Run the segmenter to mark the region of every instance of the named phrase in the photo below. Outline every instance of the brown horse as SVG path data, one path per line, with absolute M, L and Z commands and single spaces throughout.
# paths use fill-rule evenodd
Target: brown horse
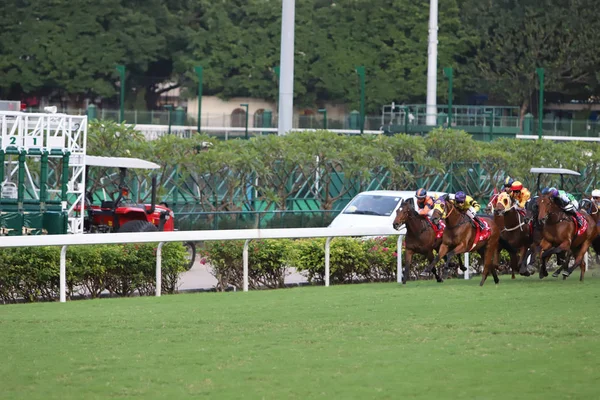
M 600 262 L 600 210 L 597 205 L 592 199 L 588 198 L 583 198 L 580 204 L 580 209 L 584 210 L 591 216 L 595 223 L 597 230 L 598 235 L 592 240 L 591 246 L 596 253 L 596 262 Z
M 543 195 L 538 198 L 538 220 L 543 223 L 540 258 L 542 262 L 540 276 L 547 276 L 546 264 L 547 260 L 551 255 L 570 250 L 575 257 L 575 261 L 573 266 L 562 272 L 564 280 L 579 266 L 581 271 L 580 281 L 583 281 L 586 267 L 584 256 L 592 242 L 597 235 L 597 230 L 594 219 L 585 211 L 581 213 L 588 225 L 586 231 L 577 236 L 577 227 L 573 217 L 562 210 L 549 195 Z
M 493 220 L 493 217 L 480 217 L 487 223 L 491 230 L 490 237 L 476 242 L 477 228 L 472 225 L 469 217 L 462 212 L 450 201 L 446 195 L 433 212 L 433 220 L 444 218 L 447 225 L 444 232 L 439 252 L 433 262 L 428 265 L 429 270 L 436 265 L 439 259 L 447 255 L 449 257 L 467 252 L 477 251 L 484 262 L 484 268 L 480 285 L 482 286 L 491 271 L 496 285 L 499 281 L 496 269 L 498 265 L 499 253 L 498 249 L 500 236 L 500 230 Z
M 405 284 L 409 276 L 412 259 L 414 253 L 424 255 L 429 262 L 433 261 L 434 257 L 433 251 L 439 251 L 442 239 L 436 237 L 436 232 L 429 221 L 426 216 L 421 216 L 415 209 L 412 202 L 406 200 L 401 203 L 401 207 L 396 212 L 396 217 L 393 223 L 394 229 L 399 230 L 402 225 L 406 225 L 405 250 L 405 271 L 403 275 L 402 283 Z M 435 277 L 438 282 L 443 282 L 443 280 L 438 274 L 434 266 L 432 270 Z M 462 261 L 459 256 L 459 268 L 464 271 L 466 269 L 462 263 Z
M 510 264 L 512 272 L 512 279 L 515 279 L 515 274 L 517 269 L 522 276 L 531 276 L 527 269 L 526 254 L 533 242 L 533 233 L 530 224 L 517 208 L 517 202 L 510 206 L 511 198 L 505 199 L 499 199 L 494 209 L 495 222 L 502 229 L 500 234 L 501 242 L 498 250 L 506 249 L 509 253 L 510 257 Z M 507 242 L 509 246 L 502 245 Z
M 525 260 L 531 257 L 528 266 L 534 266 L 537 256 L 541 250 L 541 245 L 543 224 L 538 219 L 538 201 L 539 196 L 535 196 L 530 199 L 526 205 L 527 213 L 527 217 L 532 219 L 533 228 L 532 243 L 525 256 Z M 570 258 L 570 250 L 568 251 L 563 251 L 556 254 L 557 263 L 560 267 L 553 273 L 553 277 L 558 277 L 560 271 L 568 267 L 568 265 Z M 542 279 L 548 275 L 547 271 L 540 267 L 539 278 Z

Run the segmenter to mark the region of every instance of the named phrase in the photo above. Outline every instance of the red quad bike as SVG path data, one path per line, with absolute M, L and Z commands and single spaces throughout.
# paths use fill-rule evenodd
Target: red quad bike
M 174 214 L 165 202 L 156 206 L 156 176 L 152 176 L 152 187 L 151 204 L 141 204 L 129 199 L 129 189 L 125 185 L 125 180 L 128 169 L 157 169 L 161 166 L 151 162 L 135 158 L 86 156 L 86 177 L 89 177 L 89 167 L 119 168 L 118 194 L 115 200 L 105 199 L 98 205 L 94 205 L 92 193 L 88 191 L 90 186 L 86 183 L 86 214 L 84 220 L 84 233 L 136 232 L 174 231 Z M 188 252 L 188 258 L 187 271 L 192 267 L 196 256 L 196 249 L 193 242 L 185 242 L 184 245 Z

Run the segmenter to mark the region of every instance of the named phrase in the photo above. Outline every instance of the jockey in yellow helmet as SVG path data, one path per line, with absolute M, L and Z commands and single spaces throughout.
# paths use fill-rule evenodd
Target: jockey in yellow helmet
M 474 200 L 471 196 L 466 195 L 463 191 L 460 191 L 455 194 L 454 198 L 454 202 L 457 208 L 465 213 L 473 221 L 478 223 L 482 230 L 485 229 L 485 225 L 483 223 L 480 219 L 476 217 L 476 213 L 480 210 L 480 206 L 478 202 Z

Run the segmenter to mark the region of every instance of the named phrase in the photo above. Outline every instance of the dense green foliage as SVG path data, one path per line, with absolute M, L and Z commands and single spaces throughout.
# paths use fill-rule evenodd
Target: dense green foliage
M 583 177 L 567 181 L 564 188 L 578 195 L 591 192 L 597 182 L 600 163 L 600 144 L 589 142 L 559 142 L 531 140 L 499 139 L 492 142 L 474 141 L 470 135 L 462 131 L 438 129 L 423 137 L 400 134 L 392 136 L 346 136 L 324 131 L 294 133 L 284 136 L 267 135 L 252 138 L 221 141 L 201 135 L 186 139 L 170 135 L 148 142 L 130 128 L 110 122 L 91 122 L 89 130 L 89 143 L 103 143 L 91 151 L 97 155 L 131 155 L 154 161 L 161 165 L 159 197 L 167 201 L 194 204 L 198 211 L 230 211 L 276 209 L 292 209 L 293 199 L 314 199 L 314 209 L 333 210 L 344 204 L 357 192 L 374 188 L 405 190 L 415 190 L 419 187 L 444 191 L 465 190 L 481 201 L 486 201 L 507 174 L 522 181 L 531 189 L 535 189 L 535 176 L 529 173 L 530 167 L 561 167 L 583 172 Z M 199 149 L 202 141 L 213 141 L 213 146 L 207 149 Z
M 155 108 L 158 94 L 177 86 L 187 89 L 187 95 L 196 95 L 197 79 L 193 66 L 204 66 L 204 94 L 223 97 L 246 96 L 276 99 L 278 91 L 275 67 L 279 64 L 281 1 L 251 0 L 244 1 L 172 0 L 129 1 L 117 0 L 38 0 L 34 1 L 6 0 L 0 3 L 0 98 L 19 98 L 22 94 L 50 97 L 55 103 L 69 97 L 77 102 L 87 98 L 117 103 L 118 79 L 115 64 L 124 64 L 127 70 L 128 107 L 144 105 Z M 446 91 L 441 71 L 446 65 L 456 68 L 455 91 L 459 98 L 473 92 L 486 92 L 497 102 L 528 106 L 536 86 L 535 67 L 546 67 L 547 89 L 584 99 L 597 93 L 598 56 L 594 46 L 600 39 L 600 21 L 594 17 L 595 0 L 534 0 L 520 1 L 440 0 L 439 5 L 439 94 L 443 101 Z M 358 106 L 358 78 L 354 68 L 358 65 L 366 66 L 367 112 L 378 112 L 384 103 L 424 103 L 426 87 L 429 0 L 304 0 L 296 3 L 295 74 L 295 104 L 314 107 L 325 101 L 343 102 L 354 108 Z M 175 84 L 159 86 L 166 80 Z

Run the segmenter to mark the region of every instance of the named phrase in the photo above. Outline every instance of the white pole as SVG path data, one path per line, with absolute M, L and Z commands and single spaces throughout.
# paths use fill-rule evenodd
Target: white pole
M 67 246 L 62 246 L 60 257 L 60 294 L 60 302 L 62 303 L 66 302 L 66 258 Z
M 437 70 L 438 18 L 438 0 L 430 0 L 429 38 L 428 55 L 427 86 L 427 106 L 426 125 L 431 126 L 436 125 L 437 109 Z
M 464 265 L 466 268 L 465 272 L 464 273 L 464 279 L 467 280 L 470 278 L 470 273 L 469 258 L 469 254 L 467 251 L 464 255 Z
M 402 283 L 402 277 L 403 279 L 402 270 L 402 253 L 403 235 L 399 235 L 398 239 L 397 240 L 397 283 Z
M 325 286 L 329 288 L 330 282 L 330 243 L 332 238 L 328 237 L 326 240 L 325 249 Z
M 248 285 L 249 279 L 248 274 L 248 266 L 249 260 L 248 249 L 249 239 L 245 241 L 243 249 L 243 291 L 246 292 L 248 291 Z
M 156 283 L 155 294 L 156 298 L 161 296 L 162 282 L 162 248 L 164 244 L 164 242 L 160 242 L 157 248 L 156 259 Z
M 282 7 L 281 41 L 280 50 L 280 65 L 279 92 L 278 129 L 278 135 L 283 136 L 292 129 L 293 113 L 294 73 L 294 48 L 295 0 L 282 0 Z

